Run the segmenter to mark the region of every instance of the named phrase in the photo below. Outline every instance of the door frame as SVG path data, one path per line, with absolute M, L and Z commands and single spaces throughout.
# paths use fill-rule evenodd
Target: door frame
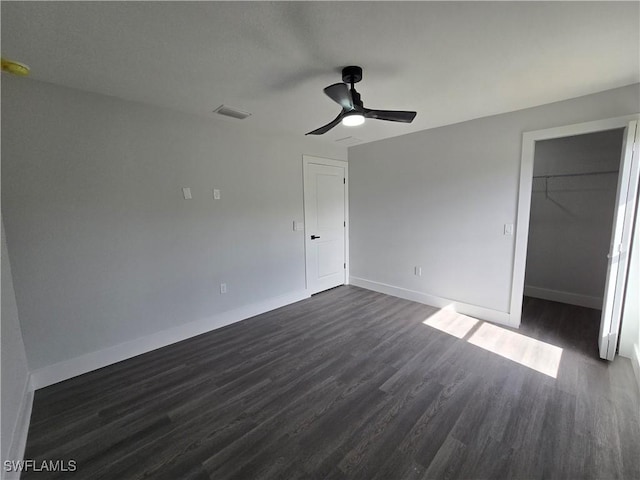
M 349 177 L 348 162 L 343 160 L 332 159 L 310 155 L 303 154 L 303 176 L 302 180 L 303 188 L 303 216 L 306 215 L 304 185 L 310 163 L 311 164 L 340 167 L 344 169 L 345 186 L 344 192 L 345 218 L 346 226 L 344 229 L 344 241 L 345 261 L 346 265 L 345 272 L 345 285 L 349 284 L 349 273 L 350 269 L 349 252 L 349 230 L 350 226 L 349 215 Z M 307 238 L 310 233 L 307 227 L 306 216 L 304 217 L 304 244 L 305 266 L 305 288 L 309 291 L 309 282 Z
M 510 309 L 510 324 L 517 329 L 521 323 L 524 288 L 529 225 L 530 221 L 531 196 L 535 150 L 535 143 L 539 141 L 598 132 L 627 127 L 631 121 L 640 121 L 640 114 L 630 115 L 539 130 L 524 132 L 522 138 L 522 149 L 518 198 L 514 256 L 512 279 Z

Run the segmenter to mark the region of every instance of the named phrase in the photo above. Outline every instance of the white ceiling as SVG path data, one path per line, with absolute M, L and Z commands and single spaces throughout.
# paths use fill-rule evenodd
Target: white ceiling
M 303 135 L 333 119 L 341 109 L 321 92 L 325 86 L 341 81 L 340 68 L 352 64 L 363 66 L 365 79 L 357 86 L 367 108 L 417 110 L 417 117 L 411 125 L 371 120 L 357 128 L 337 127 L 322 138 L 329 142 L 352 135 L 365 142 L 593 93 L 640 81 L 640 3 L 634 2 L 175 2 L 2 2 L 2 55 L 28 64 L 35 79 L 217 118 L 211 111 L 223 103 L 253 113 L 248 120 L 222 119 L 242 125 Z

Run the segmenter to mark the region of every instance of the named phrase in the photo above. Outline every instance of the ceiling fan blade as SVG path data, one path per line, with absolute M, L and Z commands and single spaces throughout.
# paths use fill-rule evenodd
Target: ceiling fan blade
M 342 106 L 344 110 L 348 111 L 352 110 L 354 106 L 352 97 L 349 89 L 346 84 L 342 83 L 336 83 L 325 88 L 324 93 L 337 103 Z
M 410 111 L 401 111 L 379 110 L 364 109 L 364 117 L 369 118 L 390 121 L 406 123 L 411 123 L 415 117 L 418 112 Z
M 345 112 L 343 110 L 336 118 L 329 123 L 317 129 L 307 133 L 306 135 L 321 135 L 327 132 L 333 128 L 340 123 L 343 117 Z

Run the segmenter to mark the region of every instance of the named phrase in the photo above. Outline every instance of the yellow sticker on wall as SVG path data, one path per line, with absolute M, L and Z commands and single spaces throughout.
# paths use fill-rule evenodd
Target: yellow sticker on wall
M 3 58 L 1 58 L 1 67 L 3 72 L 6 72 L 21 76 L 26 76 L 30 73 L 30 69 L 27 65 L 17 62 Z

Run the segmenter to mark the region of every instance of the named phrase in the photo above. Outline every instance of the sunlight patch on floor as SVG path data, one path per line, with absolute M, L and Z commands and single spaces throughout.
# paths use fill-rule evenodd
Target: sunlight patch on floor
M 452 308 L 443 308 L 422 322 L 426 325 L 432 327 L 469 343 L 539 372 L 553 378 L 557 377 L 563 350 L 562 348 L 526 336 L 499 326 L 457 313 Z
M 557 378 L 559 368 L 563 350 L 562 348 L 531 338 L 495 325 L 484 322 L 478 329 L 467 341 L 472 344 L 499 355 L 551 377 Z
M 443 308 L 422 322 L 425 324 L 432 327 L 459 338 L 464 338 L 479 322 L 479 320 L 458 313 L 451 309 Z

